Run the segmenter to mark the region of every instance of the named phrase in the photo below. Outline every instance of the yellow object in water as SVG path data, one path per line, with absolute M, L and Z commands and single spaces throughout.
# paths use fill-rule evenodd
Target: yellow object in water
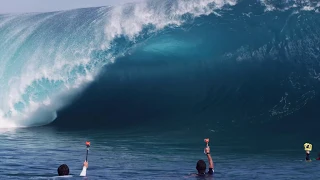
M 305 151 L 312 151 L 312 144 L 308 143 L 305 143 L 304 146 Z

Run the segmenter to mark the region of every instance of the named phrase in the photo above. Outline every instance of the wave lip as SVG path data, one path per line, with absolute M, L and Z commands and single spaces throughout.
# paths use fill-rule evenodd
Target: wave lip
M 110 20 L 107 24 L 105 28 L 106 36 L 107 40 L 111 40 L 119 36 L 126 36 L 132 39 L 141 32 L 146 25 L 153 25 L 156 30 L 162 29 L 169 25 L 179 26 L 186 21 L 185 16 L 186 14 L 190 14 L 194 18 L 203 15 L 208 15 L 212 13 L 216 10 L 223 8 L 225 6 L 232 6 L 236 5 L 237 0 L 188 0 L 184 1 L 178 0 L 155 0 L 153 1 L 146 1 L 142 3 L 138 3 L 125 6 L 119 6 L 112 9 L 110 13 Z

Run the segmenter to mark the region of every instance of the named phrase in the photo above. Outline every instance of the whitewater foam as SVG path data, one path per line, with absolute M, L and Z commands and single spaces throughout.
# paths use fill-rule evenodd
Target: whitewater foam
M 320 7 L 320 3 L 313 0 L 300 0 L 282 1 L 264 0 L 260 0 L 260 3 L 266 7 L 265 11 L 273 11 L 275 10 L 280 11 L 284 11 L 289 10 L 293 8 L 298 8 L 302 11 L 313 11 L 317 12 L 319 10 L 316 8 Z
M 190 13 L 193 17 L 197 17 L 203 15 L 207 15 L 212 13 L 216 10 L 221 8 L 227 5 L 234 6 L 237 1 L 235 0 L 191 0 L 183 1 L 173 0 L 169 1 L 157 0 L 152 1 L 147 1 L 134 4 L 131 4 L 127 6 L 119 6 L 112 9 L 110 13 L 111 14 L 108 22 L 105 28 L 106 40 L 109 41 L 117 37 L 122 36 L 127 36 L 131 41 L 142 31 L 145 26 L 149 25 L 153 25 L 155 28 L 155 30 L 159 30 L 169 25 L 179 26 L 186 21 L 183 16 Z

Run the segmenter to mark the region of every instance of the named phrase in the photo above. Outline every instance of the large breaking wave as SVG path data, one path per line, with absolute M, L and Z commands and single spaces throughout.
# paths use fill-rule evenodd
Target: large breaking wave
M 319 18 L 319 3 L 311 0 L 299 1 L 267 1 L 205 0 L 156 0 L 113 7 L 88 8 L 68 11 L 36 14 L 0 15 L 0 70 L 1 78 L 0 127 L 17 127 L 45 125 L 57 119 L 57 111 L 66 106 L 92 82 L 96 79 L 101 70 L 105 69 L 103 81 L 98 87 L 104 86 L 104 91 L 99 93 L 95 90 L 86 96 L 101 102 L 95 107 L 86 101 L 86 112 L 78 108 L 70 119 L 74 120 L 87 115 L 93 117 L 92 113 L 105 115 L 101 121 L 115 120 L 133 117 L 137 119 L 185 119 L 189 117 L 203 119 L 203 123 L 213 125 L 217 129 L 220 124 L 228 125 L 243 124 L 243 122 L 260 123 L 271 120 L 278 120 L 301 111 L 308 104 L 316 102 L 320 70 L 319 57 L 320 53 L 319 46 L 320 25 Z M 98 106 L 103 106 L 103 110 L 98 111 Z

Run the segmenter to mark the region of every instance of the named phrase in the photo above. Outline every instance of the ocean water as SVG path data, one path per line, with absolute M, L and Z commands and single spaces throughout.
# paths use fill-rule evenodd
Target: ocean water
M 89 160 L 88 179 L 196 179 L 188 175 L 195 172 L 195 166 L 198 159 L 203 159 L 204 138 L 209 138 L 215 165 L 214 179 L 316 179 L 320 176 L 318 172 L 319 162 L 305 162 L 304 142 L 313 143 L 312 158 L 316 157 L 319 149 L 320 83 L 320 5 L 318 1 L 308 0 L 287 0 L 283 1 L 263 0 L 150 0 L 110 7 L 87 8 L 56 12 L 0 15 L 0 135 L 3 148 L 1 152 L 0 179 L 49 179 L 57 175 L 57 167 L 63 163 L 68 164 L 74 176 L 80 173 L 85 154 L 85 141 L 91 141 Z
M 51 127 L 42 127 L 6 131 L 2 132 L 1 137 L 3 147 L 1 153 L 1 179 L 57 179 L 57 168 L 62 164 L 67 164 L 73 177 L 62 179 L 200 179 L 191 175 L 197 172 L 195 168 L 197 160 L 206 158 L 203 153 L 204 143 L 200 136 L 190 136 L 186 133 L 175 131 L 161 132 L 157 131 L 125 130 L 110 131 L 98 130 L 63 130 Z M 221 138 L 211 138 L 210 146 L 215 168 L 214 176 L 205 179 L 318 179 L 320 175 L 318 171 L 320 163 L 316 161 L 304 162 L 304 153 L 300 145 L 295 148 L 285 147 L 286 143 L 281 146 L 273 147 L 271 142 L 262 139 L 264 145 L 255 146 L 246 142 L 253 138 L 247 137 L 231 137 L 225 136 Z M 79 177 L 86 152 L 85 141 L 91 142 L 88 159 L 89 165 L 87 172 L 87 177 Z M 311 155 L 315 157 L 316 153 Z

